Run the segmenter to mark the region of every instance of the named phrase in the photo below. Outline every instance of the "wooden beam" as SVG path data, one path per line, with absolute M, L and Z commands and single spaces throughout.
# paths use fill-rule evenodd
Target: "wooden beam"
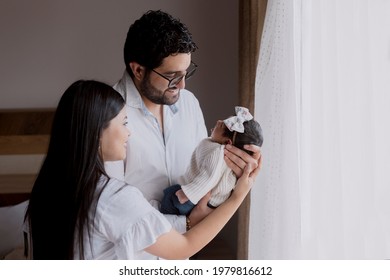
M 7 109 L 9 110 L 4 109 L 0 111 L 0 136 L 11 135 L 50 135 L 51 127 L 54 116 L 55 110 L 53 109 Z
M 13 135 L 11 136 L 0 136 L 0 155 L 21 155 L 26 154 L 24 155 L 37 154 L 46 154 L 47 152 L 49 141 L 50 135 Z
M 36 178 L 36 174 L 12 174 L 10 175 L 0 175 L 0 194 L 4 194 L 9 193 L 7 194 L 26 193 L 30 193 L 31 191 Z

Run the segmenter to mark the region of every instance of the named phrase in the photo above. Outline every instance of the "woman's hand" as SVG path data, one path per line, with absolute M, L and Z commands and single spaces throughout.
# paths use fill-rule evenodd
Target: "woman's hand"
M 194 226 L 202 220 L 211 213 L 214 209 L 211 208 L 207 205 L 210 199 L 211 195 L 211 191 L 204 196 L 192 210 L 188 216 L 190 223 L 191 227 Z
M 238 179 L 242 176 L 244 168 L 249 164 L 253 165 L 255 167 L 261 163 L 261 151 L 259 146 L 253 145 L 245 145 L 244 148 L 249 151 L 253 152 L 252 156 L 246 152 L 232 145 L 226 145 L 224 150 L 225 154 L 225 161 L 229 168 L 231 168 Z
M 244 169 L 242 175 L 238 180 L 235 188 L 233 191 L 234 194 L 245 197 L 252 187 L 255 180 L 261 168 L 262 160 L 261 154 L 257 164 L 248 163 L 246 167 Z

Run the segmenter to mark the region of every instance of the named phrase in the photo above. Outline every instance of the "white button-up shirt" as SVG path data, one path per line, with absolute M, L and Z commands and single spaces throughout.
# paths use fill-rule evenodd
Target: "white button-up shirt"
M 123 77 L 114 87 L 126 99 L 128 125 L 131 135 L 128 142 L 127 155 L 124 168 L 119 162 L 106 165 L 106 169 L 110 176 L 122 179 L 124 169 L 124 180 L 129 184 L 137 187 L 141 190 L 145 197 L 152 205 L 157 206 L 163 197 L 163 189 L 178 182 L 179 178 L 184 174 L 190 162 L 192 153 L 201 140 L 207 137 L 207 131 L 201 109 L 198 101 L 192 93 L 184 89 L 180 90 L 180 99 L 173 105 L 164 105 L 163 115 L 164 134 L 160 128 L 157 120 L 146 108 L 130 76 L 125 70 Z M 185 218 L 181 217 L 166 215 L 174 227 L 180 232 L 185 232 Z

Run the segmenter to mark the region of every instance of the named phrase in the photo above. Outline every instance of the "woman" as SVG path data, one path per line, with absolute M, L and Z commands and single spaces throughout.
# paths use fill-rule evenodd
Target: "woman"
M 261 165 L 255 168 L 248 165 L 242 177 L 238 180 L 235 190 L 229 199 L 205 218 L 197 217 L 202 221 L 191 220 L 192 228 L 183 234 L 176 232 L 162 214 L 150 205 L 144 198 L 139 190 L 120 181 L 109 178 L 104 169 L 104 162 L 124 159 L 126 154 L 126 144 L 130 133 L 126 126 L 127 119 L 124 108 L 125 104 L 123 98 L 108 85 L 94 81 L 77 81 L 66 90 L 59 103 L 54 119 L 48 153 L 34 185 L 26 215 L 30 237 L 30 256 L 34 259 L 143 259 L 145 252 L 167 259 L 185 259 L 196 253 L 215 237 L 235 212 L 249 191 Z M 200 203 L 207 204 L 207 197 Z

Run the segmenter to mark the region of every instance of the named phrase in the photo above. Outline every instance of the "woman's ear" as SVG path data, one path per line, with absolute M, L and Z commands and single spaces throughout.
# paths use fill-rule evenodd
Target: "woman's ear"
M 142 80 L 144 73 L 145 68 L 139 64 L 135 62 L 130 62 L 129 65 L 133 73 L 135 78 L 138 80 Z

